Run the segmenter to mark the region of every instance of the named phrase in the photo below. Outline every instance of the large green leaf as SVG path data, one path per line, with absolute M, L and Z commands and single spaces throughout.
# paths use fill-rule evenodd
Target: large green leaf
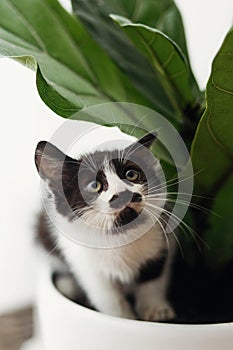
M 166 34 L 177 43 L 187 57 L 188 55 L 184 29 L 181 15 L 173 0 L 116 0 L 105 0 L 101 1 L 95 0 L 72 0 L 73 6 L 78 15 L 85 20 L 87 20 L 87 15 L 91 13 L 93 8 L 97 14 L 100 13 L 107 16 L 111 13 L 126 17 L 135 23 L 141 23 L 157 29 L 165 33 Z
M 207 101 L 207 106 L 198 126 L 192 145 L 191 155 L 195 172 L 199 173 L 196 177 L 196 188 L 201 194 L 214 195 L 218 190 L 227 178 L 231 176 L 233 168 L 233 77 L 233 28 L 228 34 L 222 46 L 213 63 L 211 75 L 207 85 L 206 95 Z
M 233 259 L 233 239 L 232 216 L 232 212 L 233 190 L 233 175 L 223 185 L 219 191 L 215 199 L 213 207 L 213 211 L 219 215 L 210 215 L 209 226 L 205 233 L 205 240 L 208 244 L 208 248 L 205 249 L 205 257 L 208 265 L 213 269 L 220 269 Z
M 135 24 L 126 18 L 118 15 L 111 15 L 111 17 L 127 35 L 133 43 L 148 60 L 155 71 L 156 71 L 160 78 L 161 83 L 169 96 L 175 110 L 184 110 L 185 106 L 192 105 L 194 99 L 189 81 L 190 75 L 189 67 L 188 67 L 187 62 L 181 51 L 174 41 L 158 30 L 142 24 Z
M 31 0 L 0 0 L 0 52 L 2 56 L 14 57 L 18 60 L 32 66 L 32 57 L 36 60 L 40 69 L 38 76 L 38 89 L 48 106 L 63 116 L 68 116 L 72 113 L 88 106 L 110 101 L 126 101 L 149 105 L 148 100 L 141 95 L 115 65 L 103 50 L 94 41 L 78 21 L 64 10 L 57 0 L 34 0 L 32 5 Z M 63 100 L 62 107 L 56 105 L 61 103 L 61 99 L 56 98 L 60 95 Z M 46 97 L 45 91 L 50 91 L 50 95 Z M 40 84 L 42 75 L 44 80 Z
M 233 258 L 233 241 L 232 218 L 233 188 L 233 30 L 231 29 L 224 42 L 214 61 L 210 78 L 207 85 L 206 98 L 207 96 L 207 106 L 204 114 L 200 122 L 193 142 L 191 155 L 196 176 L 195 178 L 196 190 L 199 194 L 212 198 L 212 209 L 220 216 L 211 215 L 199 221 L 201 230 L 205 240 L 209 246 L 209 250 L 206 250 L 206 255 L 209 265 L 213 267 L 220 267 Z
M 169 93 L 161 80 L 160 72 L 152 70 L 151 66 L 142 54 L 139 53 L 123 33 L 112 22 L 109 17 L 110 12 L 126 16 L 134 20 L 154 26 L 154 25 L 166 30 L 166 34 L 170 34 L 173 38 L 178 40 L 185 52 L 187 54 L 182 20 L 179 12 L 175 6 L 174 2 L 170 0 L 162 1 L 140 1 L 142 0 L 118 1 L 106 0 L 100 2 L 96 0 L 72 0 L 74 10 L 77 15 L 85 25 L 93 37 L 109 54 L 115 62 L 130 79 L 137 88 L 144 95 L 154 104 L 154 108 L 160 112 L 171 120 L 175 118 L 179 121 L 185 112 L 180 106 L 174 103 L 176 98 Z M 200 93 L 189 66 L 189 91 L 192 90 L 192 98 L 190 103 L 192 108 L 200 102 Z M 173 21 L 175 28 L 170 23 L 170 15 L 174 16 Z M 181 105 L 185 105 L 186 101 L 182 101 Z

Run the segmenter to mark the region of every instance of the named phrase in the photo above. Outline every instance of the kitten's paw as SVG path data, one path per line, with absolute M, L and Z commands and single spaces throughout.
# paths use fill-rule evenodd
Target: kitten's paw
M 137 319 L 135 314 L 130 310 L 126 310 L 128 311 L 125 311 L 121 313 L 118 315 L 116 316 L 123 318 L 130 319 L 134 320 Z
M 122 304 L 120 308 L 114 308 L 109 312 L 108 313 L 113 316 L 122 318 L 131 319 L 137 319 L 135 314 L 132 310 L 128 303 L 125 303 L 124 307 Z
M 150 305 L 140 305 L 140 303 L 137 307 L 137 313 L 139 317 L 139 319 L 146 321 L 167 321 L 171 320 L 175 318 L 175 312 L 173 308 L 169 303 L 169 302 L 164 300 L 164 301 L 153 303 Z
M 124 299 L 122 298 L 117 299 L 119 300 L 115 299 L 111 300 L 111 301 L 107 306 L 107 303 L 104 307 L 100 308 L 96 307 L 99 311 L 112 316 L 129 319 L 137 319 L 136 315 L 132 309 L 130 304 Z

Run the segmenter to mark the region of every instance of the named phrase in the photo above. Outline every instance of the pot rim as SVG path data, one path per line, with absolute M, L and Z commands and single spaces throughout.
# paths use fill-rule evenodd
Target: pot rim
M 50 294 L 53 294 L 56 299 L 61 302 L 69 308 L 80 310 L 88 316 L 88 315 L 93 318 L 109 320 L 110 322 L 123 323 L 131 324 L 135 326 L 146 327 L 148 328 L 155 327 L 181 330 L 184 329 L 190 330 L 192 328 L 196 331 L 202 331 L 206 330 L 211 331 L 215 331 L 226 330 L 226 328 L 233 328 L 233 322 L 218 323 L 206 324 L 188 324 L 151 322 L 149 321 L 134 320 L 113 316 L 106 314 L 90 309 L 75 302 L 69 299 L 60 292 L 56 287 L 53 282 L 52 277 L 53 271 L 52 267 L 48 264 L 44 264 L 40 272 L 39 284 L 40 284 L 39 290 L 46 287 L 50 289 Z

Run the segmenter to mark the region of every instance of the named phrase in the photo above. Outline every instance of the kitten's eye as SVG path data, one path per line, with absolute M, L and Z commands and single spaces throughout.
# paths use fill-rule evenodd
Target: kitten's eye
M 139 172 L 133 169 L 128 169 L 130 170 L 127 170 L 125 174 L 125 178 L 129 181 L 134 181 L 138 180 L 140 175 Z
M 102 183 L 99 181 L 94 181 L 90 182 L 87 186 L 87 190 L 90 192 L 95 193 L 99 193 L 97 192 L 101 191 L 102 187 Z

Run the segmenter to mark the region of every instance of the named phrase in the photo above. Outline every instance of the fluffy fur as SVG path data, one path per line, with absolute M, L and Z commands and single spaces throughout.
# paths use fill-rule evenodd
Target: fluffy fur
M 163 206 L 166 200 L 162 201 L 160 186 L 161 181 L 159 162 L 152 155 L 149 149 L 156 138 L 154 134 L 148 134 L 141 139 L 122 149 L 96 151 L 92 153 L 85 154 L 77 159 L 67 156 L 49 142 L 40 142 L 37 147 L 35 159 L 38 171 L 46 187 L 46 205 L 47 215 L 54 224 L 47 226 L 47 234 L 43 223 L 43 235 L 39 230 L 39 235 L 47 248 L 57 247 L 59 260 L 63 259 L 76 280 L 83 288 L 91 304 L 98 310 L 104 313 L 125 318 L 160 321 L 171 319 L 175 316 L 174 311 L 167 299 L 167 291 L 169 283 L 170 271 L 174 251 L 173 242 L 167 238 L 164 229 L 166 221 L 163 215 Z M 128 301 L 126 296 L 130 293 L 135 300 L 134 307 Z M 67 281 L 70 295 L 75 292 Z M 156 264 L 161 266 L 156 273 Z

